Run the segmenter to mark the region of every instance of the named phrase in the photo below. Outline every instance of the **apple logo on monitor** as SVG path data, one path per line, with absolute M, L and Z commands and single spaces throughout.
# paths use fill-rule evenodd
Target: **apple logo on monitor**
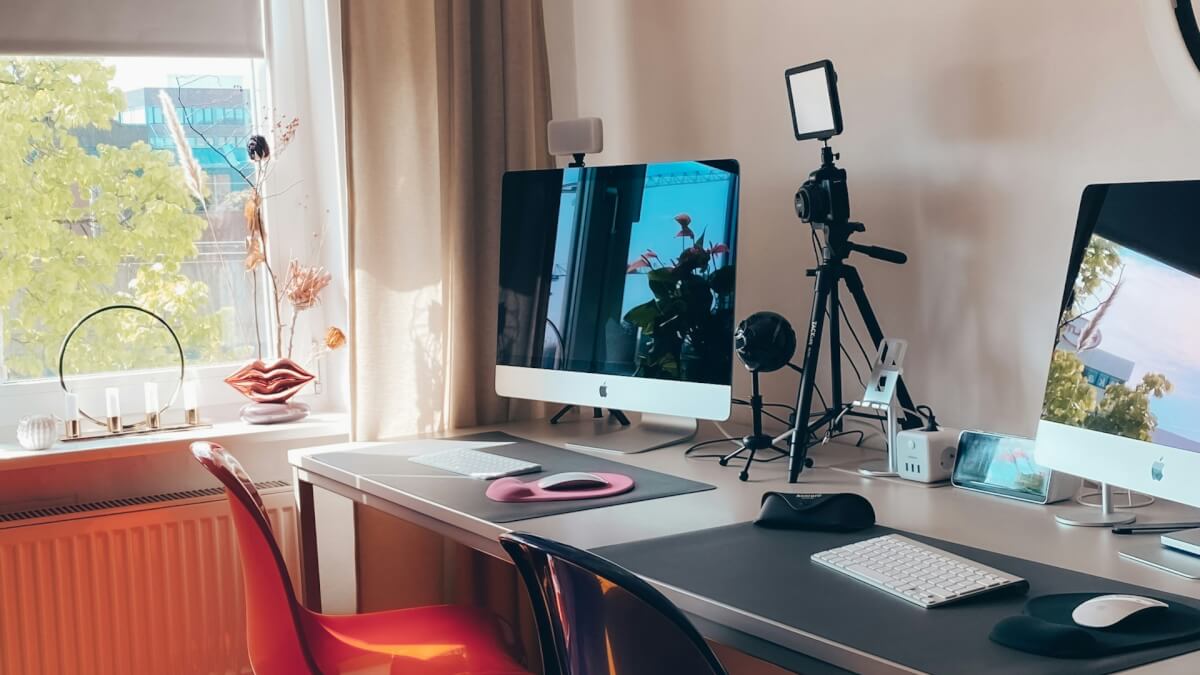
M 607 397 L 608 392 L 608 388 L 606 383 L 602 383 L 599 388 L 599 395 L 602 397 Z
M 1151 476 L 1154 481 L 1161 481 L 1163 478 L 1164 462 L 1164 458 L 1161 457 L 1153 463 L 1151 469 Z

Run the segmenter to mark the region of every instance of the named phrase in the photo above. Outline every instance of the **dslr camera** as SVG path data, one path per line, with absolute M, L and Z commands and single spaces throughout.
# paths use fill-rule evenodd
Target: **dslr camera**
M 797 215 L 801 220 L 814 226 L 827 226 L 831 224 L 846 223 L 849 219 L 849 201 L 846 170 L 833 164 L 834 155 L 829 148 L 825 147 L 822 152 L 823 162 L 819 168 L 810 173 L 808 179 L 802 183 L 795 195 L 795 208 Z

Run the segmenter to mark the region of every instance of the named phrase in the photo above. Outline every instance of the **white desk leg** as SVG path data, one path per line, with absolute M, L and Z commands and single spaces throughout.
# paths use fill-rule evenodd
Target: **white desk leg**
M 301 587 L 301 602 L 309 609 L 316 612 L 321 612 L 321 598 L 318 557 L 317 552 L 316 517 L 314 505 L 314 486 L 300 478 L 298 469 L 293 468 L 293 480 L 296 512 L 299 529 L 299 538 Z

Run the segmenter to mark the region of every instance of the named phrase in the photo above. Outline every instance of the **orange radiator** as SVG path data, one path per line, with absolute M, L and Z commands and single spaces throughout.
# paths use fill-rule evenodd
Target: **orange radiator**
M 223 490 L 216 488 L 0 515 L 0 675 L 103 675 L 251 673 L 246 648 L 242 581 L 234 531 Z M 289 569 L 298 570 L 296 514 L 290 486 L 280 481 L 258 484 Z

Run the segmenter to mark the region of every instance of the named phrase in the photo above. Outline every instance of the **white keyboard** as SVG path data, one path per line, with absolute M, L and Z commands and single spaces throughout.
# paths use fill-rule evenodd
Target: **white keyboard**
M 483 480 L 533 473 L 541 471 L 541 466 L 534 463 L 470 449 L 452 449 L 410 457 L 410 461 L 427 466 Z
M 1026 583 L 1023 579 L 902 536 L 891 534 L 816 553 L 810 557 L 813 561 L 922 607 L 929 608 L 1000 589 Z

